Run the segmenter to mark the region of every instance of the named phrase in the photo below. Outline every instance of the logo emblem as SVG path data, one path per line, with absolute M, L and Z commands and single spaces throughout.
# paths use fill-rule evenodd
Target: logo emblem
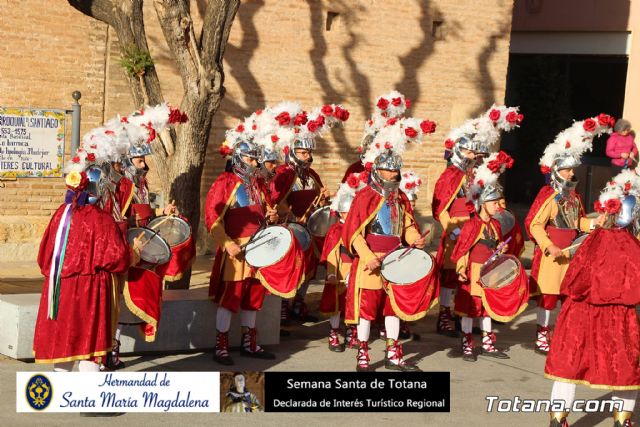
M 41 411 L 48 407 L 51 402 L 53 394 L 53 389 L 50 380 L 42 374 L 36 374 L 30 378 L 27 384 L 25 392 L 27 401 L 34 410 Z

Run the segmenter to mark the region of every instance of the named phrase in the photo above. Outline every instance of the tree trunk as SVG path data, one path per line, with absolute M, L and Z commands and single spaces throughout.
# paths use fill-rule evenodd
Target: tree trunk
M 175 200 L 179 210 L 192 224 L 193 240 L 197 241 L 200 218 L 200 184 L 213 116 L 217 111 L 224 96 L 224 85 L 223 56 L 232 24 L 239 7 L 239 0 L 208 0 L 205 11 L 202 34 L 196 38 L 188 0 L 154 0 L 154 4 L 165 39 L 175 60 L 183 85 L 184 95 L 180 109 L 188 114 L 189 120 L 176 129 L 162 132 L 152 145 L 161 188 L 169 201 Z M 143 52 L 148 52 L 148 47 L 143 16 L 143 0 L 68 0 L 69 4 L 84 14 L 106 23 L 115 30 L 123 55 L 132 46 Z M 154 105 L 164 101 L 155 67 L 149 67 L 141 77 L 127 75 L 135 107 L 143 108 L 145 104 Z M 181 280 L 170 287 L 188 288 L 190 271 Z

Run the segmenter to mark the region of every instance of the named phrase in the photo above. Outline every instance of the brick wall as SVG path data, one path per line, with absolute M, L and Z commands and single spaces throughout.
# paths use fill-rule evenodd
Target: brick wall
M 512 4 L 509 0 L 464 0 L 396 1 L 374 0 L 342 1 L 243 1 L 233 26 L 225 61 L 227 95 L 216 117 L 201 186 L 203 197 L 223 166 L 217 150 L 225 129 L 257 108 L 284 100 L 298 100 L 307 109 L 326 102 L 343 103 L 352 113 L 345 127 L 334 131 L 321 142 L 313 164 L 328 186 L 335 189 L 347 165 L 356 160 L 355 148 L 360 141 L 363 126 L 378 95 L 396 88 L 413 100 L 411 115 L 438 121 L 438 131 L 422 145 L 405 156 L 406 167 L 414 169 L 423 177 L 424 184 L 419 195 L 418 210 L 424 216 L 428 215 L 433 184 L 444 167 L 442 141 L 451 126 L 503 99 L 505 89 Z M 30 105 L 64 107 L 70 103 L 70 94 L 75 88 L 83 91 L 83 132 L 117 113 L 129 113 L 132 109 L 131 97 L 122 71 L 117 64 L 118 46 L 113 31 L 75 11 L 62 0 L 53 0 L 47 14 L 36 14 L 37 7 L 4 8 L 7 12 L 0 19 L 0 34 L 5 42 L 0 47 L 2 58 L 19 49 L 35 53 L 31 55 L 15 55 L 15 62 L 0 62 L 0 92 L 2 105 Z M 63 190 L 56 180 L 21 180 L 0 190 L 0 215 L 47 215 L 60 200 Z M 168 101 L 179 105 L 181 98 L 181 83 L 159 28 L 151 2 L 146 2 L 145 16 L 150 47 Z M 338 13 L 327 31 L 327 12 Z M 196 23 L 199 15 L 195 2 L 191 2 Z M 441 21 L 440 30 L 434 31 L 433 21 Z M 150 176 L 152 183 L 158 180 L 155 170 Z M 53 50 L 48 48 L 52 41 L 60 41 Z M 38 0 L 20 2 L 35 5 Z

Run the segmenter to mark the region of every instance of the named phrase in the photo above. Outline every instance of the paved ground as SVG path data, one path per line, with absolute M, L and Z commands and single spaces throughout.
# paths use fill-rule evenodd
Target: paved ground
M 459 340 L 434 335 L 435 319 L 433 312 L 415 325 L 414 332 L 421 334 L 421 341 L 410 341 L 405 344 L 405 354 L 424 371 L 451 371 L 451 412 L 447 414 L 426 414 L 412 413 L 390 414 L 334 414 L 328 413 L 298 414 L 294 413 L 249 415 L 219 414 L 126 414 L 116 418 L 81 418 L 77 415 L 57 414 L 15 414 L 15 371 L 46 371 L 51 369 L 51 365 L 37 365 L 0 357 L 0 426 L 49 425 L 72 426 L 114 425 L 125 426 L 146 424 L 161 425 L 209 425 L 213 424 L 281 426 L 306 424 L 310 426 L 334 424 L 365 426 L 399 424 L 405 426 L 434 426 L 457 425 L 482 426 L 548 426 L 548 415 L 544 413 L 531 414 L 513 413 L 505 414 L 487 413 L 487 394 L 507 398 L 518 396 L 524 399 L 548 398 L 552 382 L 543 377 L 544 358 L 534 353 L 532 343 L 535 331 L 535 315 L 531 307 L 511 325 L 495 325 L 500 345 L 509 347 L 511 359 L 502 361 L 483 358 L 472 364 L 460 360 Z M 291 328 L 291 336 L 283 339 L 280 346 L 270 349 L 278 355 L 277 361 L 257 361 L 241 358 L 235 351 L 236 370 L 311 371 L 352 371 L 355 366 L 355 351 L 332 353 L 326 349 L 327 321 L 316 324 L 297 325 Z M 210 352 L 193 354 L 138 356 L 126 358 L 127 370 L 140 371 L 214 371 L 223 369 L 212 361 Z M 40 285 L 39 271 L 34 264 L 0 264 L 0 293 L 17 292 L 37 292 Z M 603 414 L 572 414 L 572 427 L 612 426 L 610 418 Z M 199 257 L 195 267 L 194 284 L 202 287 L 207 281 L 208 257 Z M 382 371 L 383 342 L 377 339 L 372 345 L 372 359 Z M 606 398 L 608 392 L 578 387 L 578 398 Z M 320 286 L 315 285 L 310 288 L 310 304 L 312 309 L 318 304 Z

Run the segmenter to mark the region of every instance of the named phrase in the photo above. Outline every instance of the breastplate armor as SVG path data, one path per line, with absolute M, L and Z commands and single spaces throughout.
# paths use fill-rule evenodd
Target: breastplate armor
M 231 208 L 233 209 L 245 207 L 257 204 L 255 201 L 251 200 L 246 184 L 242 183 L 238 188 L 235 195 L 235 201 Z
M 494 250 L 497 248 L 498 242 L 492 231 L 490 230 L 488 226 L 484 228 L 482 237 L 478 240 L 478 243 L 482 244 L 488 247 L 489 249 Z
M 310 176 L 309 176 L 307 180 L 307 182 L 306 186 L 303 186 L 301 181 L 299 177 L 296 177 L 296 179 L 293 186 L 291 191 L 296 192 L 296 191 L 309 190 L 315 189 L 316 187 L 314 179 Z
M 553 225 L 558 228 L 567 229 L 575 229 L 577 221 L 580 215 L 580 203 L 578 198 L 573 194 L 564 194 L 560 193 L 555 198 L 558 208 L 558 214 L 552 220 Z
M 378 212 L 371 224 L 370 231 L 374 234 L 388 236 L 401 236 L 403 212 L 402 208 L 396 204 L 398 208 L 398 217 L 394 220 L 391 214 L 391 207 L 385 202 L 382 207 Z

